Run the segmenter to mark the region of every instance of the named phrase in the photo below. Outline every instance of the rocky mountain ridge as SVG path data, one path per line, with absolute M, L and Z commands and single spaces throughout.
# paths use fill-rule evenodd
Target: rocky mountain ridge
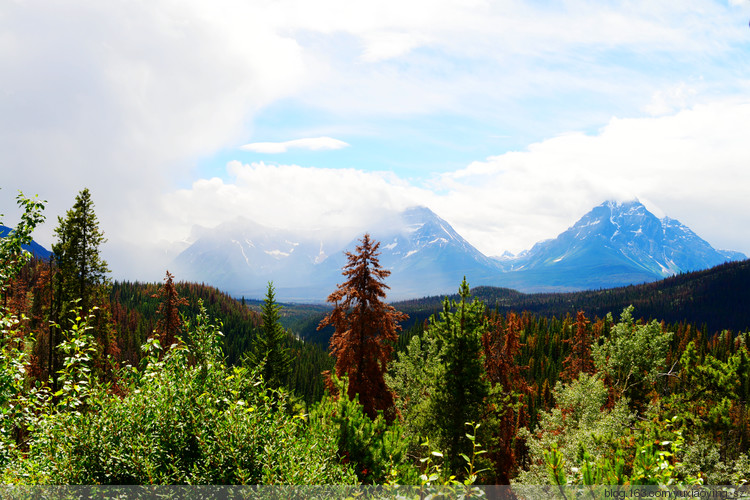
M 472 286 L 488 285 L 514 288 L 521 291 L 568 291 L 604 288 L 655 281 L 678 273 L 704 269 L 726 262 L 746 258 L 743 254 L 717 250 L 676 219 L 656 217 L 637 200 L 626 202 L 607 201 L 594 208 L 556 238 L 543 241 L 517 256 L 487 257 L 462 237 L 450 224 L 426 207 L 413 207 L 394 215 L 369 233 L 380 243 L 380 264 L 393 272 L 386 283 L 391 287 L 388 298 L 394 300 L 453 292 L 465 275 Z M 295 232 L 265 227 L 241 217 L 212 229 L 202 229 L 195 241 L 175 259 L 173 269 L 180 280 L 210 283 L 236 296 L 261 297 L 268 281 L 273 281 L 280 300 L 322 302 L 342 280 L 341 269 L 346 262 L 344 251 L 354 251 L 358 242 L 331 239 L 313 231 Z

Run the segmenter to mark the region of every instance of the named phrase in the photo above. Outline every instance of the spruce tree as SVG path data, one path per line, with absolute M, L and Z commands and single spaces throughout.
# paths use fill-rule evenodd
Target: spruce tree
M 399 322 L 406 320 L 408 316 L 385 303 L 387 285 L 383 282 L 391 273 L 379 265 L 379 243 L 371 239 L 369 234 L 365 234 L 354 253 L 346 252 L 348 261 L 341 272 L 347 279 L 326 300 L 334 305 L 334 310 L 319 323 L 318 330 L 331 324 L 335 329 L 330 341 L 331 354 L 336 358 L 335 371 L 338 377 L 349 375 L 348 396 L 351 400 L 358 394 L 365 413 L 372 418 L 376 417 L 378 411 L 384 411 L 387 419 L 392 420 L 396 414 L 393 408 L 393 394 L 385 383 L 384 376 L 401 328 Z
M 245 363 L 250 366 L 263 365 L 262 376 L 268 387 L 276 389 L 287 384 L 291 371 L 291 355 L 287 343 L 287 333 L 280 323 L 280 316 L 279 312 L 281 308 L 276 302 L 273 283 L 269 282 L 261 314 L 262 324 L 251 350 L 246 359 Z
M 592 374 L 596 372 L 591 352 L 592 338 L 591 338 L 588 326 L 590 322 L 586 317 L 583 311 L 577 312 L 576 328 L 574 338 L 563 341 L 572 345 L 570 353 L 563 362 L 564 370 L 561 375 L 561 378 L 568 381 L 576 380 L 581 372 Z
M 73 207 L 67 211 L 65 219 L 58 217 L 58 227 L 54 230 L 59 242 L 52 245 L 56 271 L 53 278 L 54 287 L 50 331 L 50 370 L 53 375 L 53 386 L 56 387 L 57 357 L 54 352 L 59 340 L 58 324 L 64 329 L 68 328 L 76 313 L 82 316 L 88 315 L 93 307 L 104 304 L 109 269 L 106 262 L 101 256 L 99 246 L 107 241 L 100 229 L 89 190 L 85 188 L 77 195 Z M 101 316 L 97 319 L 94 333 L 103 351 L 100 360 L 106 359 L 110 345 L 113 341 L 107 318 Z
M 183 322 L 179 311 L 179 307 L 188 305 L 188 301 L 184 298 L 180 297 L 173 282 L 174 276 L 166 270 L 165 283 L 153 297 L 161 299 L 157 312 L 158 317 L 155 332 L 165 350 L 175 343 L 181 330 Z
M 517 431 L 526 424 L 528 419 L 528 408 L 524 401 L 531 390 L 521 372 L 529 367 L 521 367 L 516 360 L 521 349 L 525 345 L 520 342 L 522 326 L 521 318 L 515 313 L 511 312 L 508 316 L 504 327 L 501 317 L 495 316 L 490 322 L 489 328 L 485 331 L 482 337 L 483 352 L 486 375 L 492 386 L 495 399 L 490 406 L 496 420 L 492 430 L 494 444 L 490 450 L 490 457 L 494 464 L 496 481 L 500 484 L 508 484 L 511 476 L 517 465 L 517 460 L 523 453 L 523 445 L 517 438 Z
M 65 219 L 58 217 L 58 226 L 54 231 L 59 241 L 52 248 L 58 270 L 59 291 L 62 302 L 67 304 L 79 299 L 82 313 L 87 314 L 92 306 L 96 296 L 107 283 L 108 266 L 100 253 L 100 245 L 106 242 L 103 232 L 99 228 L 99 224 L 89 190 L 85 188 L 77 195 L 74 206 L 67 211 Z
M 469 286 L 464 277 L 459 290 L 460 301 L 451 300 L 446 297 L 443 304 L 443 310 L 438 317 L 432 316 L 427 334 L 436 336 L 442 345 L 440 352 L 440 359 L 444 367 L 441 378 L 436 385 L 438 389 L 432 399 L 432 409 L 437 428 L 449 467 L 454 474 L 460 474 L 465 463 L 461 457 L 462 453 L 468 456 L 472 453 L 471 443 L 466 439 L 467 423 L 480 423 L 485 405 L 485 401 L 490 393 L 490 384 L 485 374 L 482 346 L 482 336 L 489 326 L 485 314 L 485 305 L 476 298 L 472 301 Z

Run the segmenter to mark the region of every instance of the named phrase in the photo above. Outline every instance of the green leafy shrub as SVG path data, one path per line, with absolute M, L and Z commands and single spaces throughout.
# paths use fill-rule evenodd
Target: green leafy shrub
M 533 434 L 527 429 L 523 428 L 519 433 L 528 446 L 531 464 L 528 469 L 520 473 L 517 482 L 524 484 L 546 484 L 549 480 L 547 468 L 549 451 L 554 449 L 554 456 L 561 458 L 556 463 L 565 469 L 556 469 L 555 476 L 562 474 L 566 477 L 574 474 L 573 468 L 580 468 L 584 461 L 584 450 L 588 455 L 587 461 L 597 461 L 611 451 L 611 444 L 618 437 L 625 433 L 633 418 L 624 399 L 619 400 L 612 410 L 603 410 L 609 393 L 606 386 L 598 377 L 581 372 L 577 379 L 568 384 L 558 382 L 553 393 L 558 406 L 547 412 L 540 412 L 538 425 Z
M 418 473 L 416 467 L 409 463 L 407 455 L 408 443 L 405 438 L 403 429 L 398 421 L 388 424 L 381 411 L 373 421 L 365 412 L 357 397 L 351 401 L 346 395 L 348 390 L 348 378 L 340 379 L 333 374 L 331 379 L 340 397 L 335 399 L 328 395 L 314 407 L 310 414 L 310 427 L 326 435 L 332 432 L 337 436 L 338 452 L 344 461 L 353 465 L 360 481 L 366 484 L 381 484 L 389 481 L 402 484 L 416 484 Z
M 304 416 L 289 411 L 289 400 L 283 392 L 267 390 L 259 375 L 242 368 L 228 370 L 222 361 L 218 328 L 208 323 L 204 310 L 188 328 L 188 340 L 158 359 L 159 343 L 153 340 L 146 345 L 148 354 L 142 373 L 126 368 L 123 379 L 131 381 L 124 398 L 112 395 L 103 386 L 95 384 L 72 405 L 73 399 L 44 418 L 26 456 L 16 455 L 3 477 L 6 482 L 22 482 L 68 484 L 354 484 L 357 477 L 337 459 L 336 440 L 322 429 L 307 425 Z M 72 365 L 78 374 L 84 373 L 85 359 Z M 76 376 L 60 379 L 76 385 Z M 78 350 L 85 352 L 85 342 Z

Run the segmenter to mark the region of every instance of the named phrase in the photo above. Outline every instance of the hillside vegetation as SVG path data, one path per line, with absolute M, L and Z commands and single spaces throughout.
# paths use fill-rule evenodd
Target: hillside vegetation
M 264 301 L 251 306 L 204 285 L 176 283 L 168 272 L 162 284 L 110 283 L 97 246 L 102 240 L 88 191 L 82 192 L 56 232 L 59 238 L 51 261 L 29 260 L 22 248 L 41 219 L 42 204 L 20 198 L 27 214 L 20 229 L 0 240 L 0 323 L 0 465 L 3 483 L 84 484 L 409 484 L 427 488 L 442 484 L 745 484 L 750 482 L 750 417 L 750 355 L 744 317 L 748 262 L 732 264 L 637 287 L 562 295 L 526 295 L 503 289 L 471 289 L 464 279 L 456 296 L 391 304 L 385 302 L 389 272 L 378 264 L 379 243 L 365 236 L 343 265 L 344 282 L 331 293 L 323 321 L 311 318 L 309 307 L 295 318 L 275 301 L 271 284 Z M 332 328 L 328 354 L 321 346 L 328 334 L 321 328 L 316 338 L 282 328 L 282 319 L 305 329 L 306 323 Z

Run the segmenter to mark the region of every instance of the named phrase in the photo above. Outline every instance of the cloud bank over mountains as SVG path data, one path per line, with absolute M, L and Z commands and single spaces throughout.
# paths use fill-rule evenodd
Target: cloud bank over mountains
M 596 134 L 571 133 L 530 145 L 525 151 L 511 152 L 471 163 L 466 168 L 436 176 L 423 182 L 413 182 L 390 172 L 367 172 L 359 170 L 232 162 L 227 166 L 229 180 L 212 179 L 196 181 L 190 188 L 174 192 L 167 198 L 187 224 L 191 221 L 208 225 L 221 219 L 221 213 L 248 215 L 263 224 L 282 227 L 349 227 L 375 218 L 375 211 L 401 210 L 415 203 L 432 207 L 483 252 L 501 249 L 518 252 L 549 235 L 559 233 L 569 225 L 573 217 L 604 199 L 628 200 L 637 197 L 657 212 L 685 214 L 682 218 L 717 247 L 749 249 L 740 229 L 750 224 L 750 213 L 746 211 L 745 187 L 750 185 L 750 172 L 742 166 L 750 163 L 750 152 L 743 145 L 744 130 L 735 124 L 750 120 L 750 102 L 726 102 L 699 106 L 664 118 L 614 119 Z M 724 214 L 717 225 L 716 213 Z
M 18 217 L 14 201 L 16 189 L 48 199 L 48 221 L 37 238 L 49 247 L 57 216 L 66 213 L 80 188 L 91 188 L 102 228 L 110 239 L 104 250 L 118 278 L 159 279 L 163 259 L 150 258 L 145 267 L 140 248 L 151 244 L 165 256 L 166 243 L 186 238 L 194 224 L 215 226 L 241 213 L 270 226 L 351 227 L 374 218 L 373 213 L 419 204 L 431 207 L 479 249 L 522 250 L 544 236 L 562 231 L 576 216 L 603 199 L 638 197 L 652 209 L 675 214 L 715 246 L 750 252 L 745 194 L 750 186 L 750 155 L 743 132 L 750 116 L 750 2 L 696 0 L 536 3 L 515 1 L 349 2 L 330 0 L 315 2 L 168 1 L 95 3 L 73 0 L 63 3 L 5 2 L 0 10 L 0 64 L 4 77 L 0 92 L 0 211 L 9 225 Z

